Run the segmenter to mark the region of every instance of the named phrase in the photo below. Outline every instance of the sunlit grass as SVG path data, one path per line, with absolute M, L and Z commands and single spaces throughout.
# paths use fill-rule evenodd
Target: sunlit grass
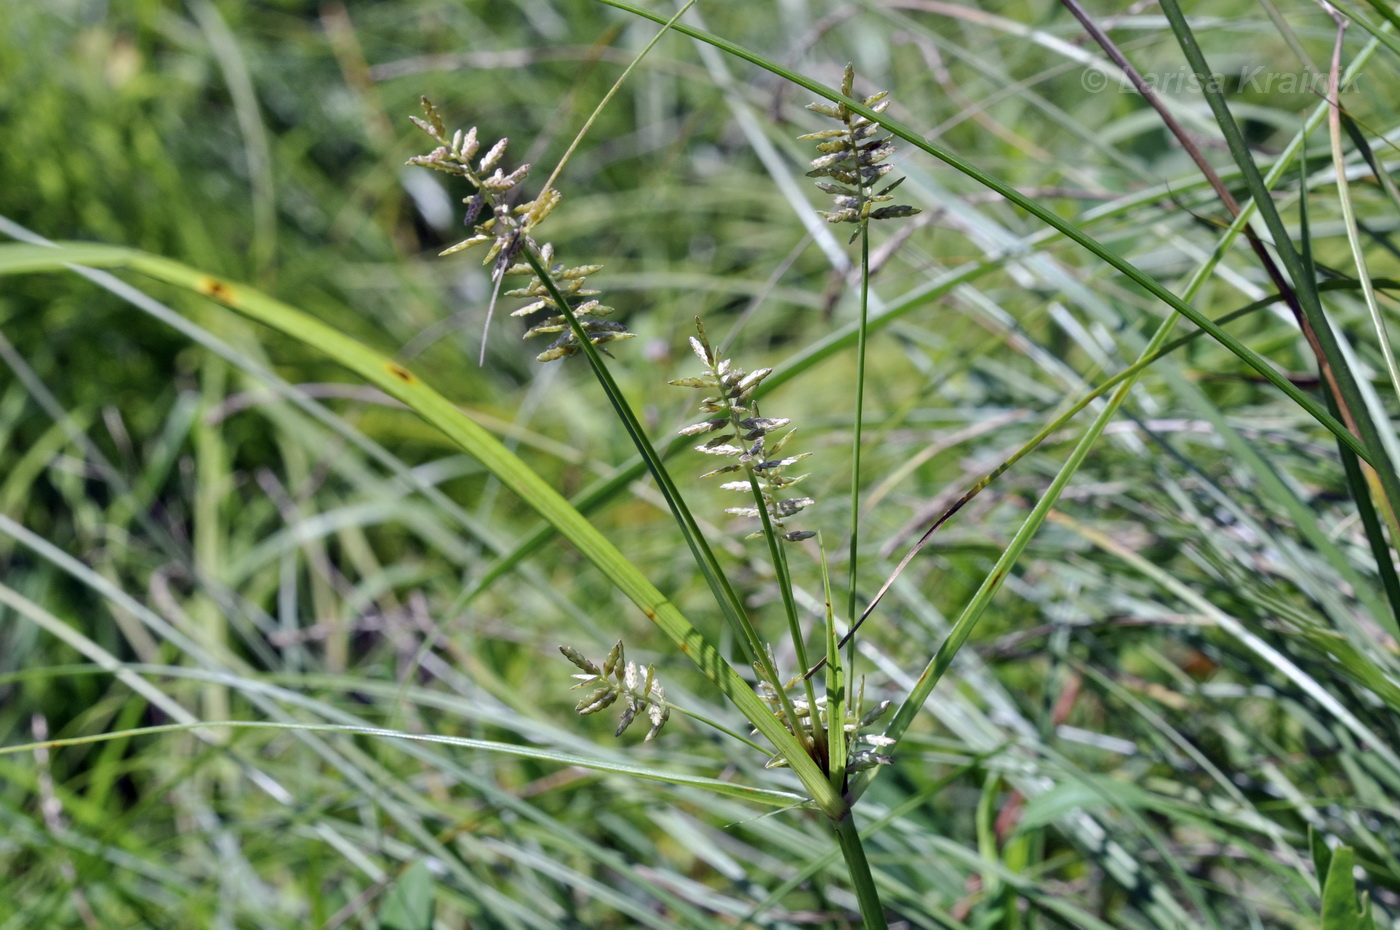
M 407 117 L 426 93 L 451 125 L 475 125 L 536 165 L 553 166 L 593 107 L 659 27 L 599 3 L 246 5 L 206 3 L 89 15 L 39 3 L 0 12 L 2 231 L 136 249 L 191 270 L 154 279 L 126 260 L 77 274 L 6 245 L 0 274 L 0 749 L 0 811 L 0 926 L 427 927 L 429 896 L 440 927 L 852 926 L 859 912 L 847 869 L 818 814 L 771 810 L 803 786 L 748 746 L 678 714 L 651 743 L 599 715 L 578 719 L 562 642 L 599 657 L 621 636 L 633 661 L 656 666 L 667 700 L 745 734 L 749 726 L 576 544 L 561 542 L 510 482 L 324 353 L 333 340 L 286 338 L 201 296 L 200 275 L 259 291 L 396 362 L 479 422 L 744 672 L 743 651 L 607 400 L 579 357 L 541 369 L 520 325 L 498 313 L 478 367 L 490 269 L 436 252 L 462 238 L 460 190 L 403 163 L 423 148 Z M 906 140 L 897 157 L 901 199 L 924 212 L 872 236 L 857 612 L 937 519 L 1007 460 L 1014 463 L 952 515 L 892 584 L 856 639 L 868 703 L 905 700 L 941 646 L 938 689 L 898 718 L 902 737 L 857 804 L 857 823 L 890 924 L 917 927 L 1317 927 L 1319 843 L 1351 847 L 1378 927 L 1400 918 L 1395 594 L 1376 564 L 1391 538 L 1386 469 L 1345 468 L 1335 436 L 1217 341 L 1179 319 L 1150 363 L 1132 370 L 1171 309 L 1120 270 Z M 784 644 L 787 614 L 767 549 L 722 513 L 735 502 L 673 434 L 696 419 L 693 397 L 664 383 L 695 374 L 687 340 L 698 314 L 723 355 L 774 369 L 761 402 L 801 426 L 806 528 L 823 532 L 843 631 L 860 262 L 807 177 L 810 90 L 674 33 L 647 55 L 565 168 L 548 234 L 566 261 L 605 263 L 594 279 L 635 334 L 608 364 L 761 636 Z M 1217 195 L 1067 11 L 910 5 L 704 4 L 684 19 L 829 87 L 854 62 L 858 94 L 892 89 L 891 115 L 924 141 L 989 174 L 1189 304 L 1225 330 L 1331 416 L 1314 353 Z M 1363 75 L 1341 99 L 1365 150 L 1315 94 L 1230 86 L 1226 97 L 1276 206 L 1300 267 L 1339 341 L 1367 456 L 1394 454 L 1395 390 L 1377 329 L 1394 322 L 1396 197 L 1370 165 L 1396 166 L 1396 42 L 1378 7 L 1351 4 L 1340 64 Z M 1336 26 L 1316 5 L 1189 10 L 1212 69 L 1327 70 Z M 1186 67 L 1169 21 L 1154 8 L 1097 19 L 1139 70 L 1163 75 Z M 1201 94 L 1170 92 L 1165 102 L 1248 212 L 1251 192 Z M 787 547 L 795 612 L 823 656 L 824 590 L 816 548 Z M 1104 92 L 1085 90 L 1090 66 L 1111 78 Z

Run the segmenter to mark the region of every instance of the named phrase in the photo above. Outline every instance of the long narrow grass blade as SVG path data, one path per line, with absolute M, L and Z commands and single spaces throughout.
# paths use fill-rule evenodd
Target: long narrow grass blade
M 405 368 L 313 318 L 256 290 L 209 275 L 172 260 L 125 248 L 82 244 L 47 248 L 20 244 L 0 246 L 0 274 L 61 271 L 68 264 L 128 268 L 198 293 L 318 349 L 405 404 L 476 459 L 548 521 L 581 552 L 706 674 L 764 736 L 789 758 L 795 772 L 823 810 L 838 811 L 844 806 L 821 772 L 789 732 L 715 648 L 615 546 L 535 472 L 453 404 Z
M 1379 506 L 1393 526 L 1395 509 L 1400 506 L 1400 478 L 1386 450 L 1380 431 L 1361 394 L 1350 366 L 1319 300 L 1315 282 L 1309 278 L 1246 142 L 1219 88 L 1207 78 L 1202 90 L 1233 157 L 1240 170 L 1257 208 L 1273 239 L 1273 243 L 1293 282 L 1304 315 L 1311 330 L 1323 375 L 1333 390 L 1338 407 L 1349 425 L 1353 424 L 1361 444 L 1342 440 L 1373 467 L 1382 492 Z M 1209 66 L 1176 0 L 1163 0 L 1162 7 L 1190 66 L 1197 75 L 1209 75 Z
M 440 745 L 532 759 L 564 766 L 575 766 L 604 773 L 627 776 L 703 790 L 731 798 L 783 809 L 805 806 L 809 800 L 795 793 L 747 786 L 728 781 L 640 765 L 596 759 L 578 754 L 486 740 L 360 726 L 240 720 L 222 720 L 158 725 L 0 747 L 0 755 L 29 752 L 41 746 L 49 749 L 85 745 L 140 736 L 195 730 L 208 731 L 245 729 L 280 730 L 351 735 Z M 124 673 L 118 663 L 116 670 L 119 676 Z

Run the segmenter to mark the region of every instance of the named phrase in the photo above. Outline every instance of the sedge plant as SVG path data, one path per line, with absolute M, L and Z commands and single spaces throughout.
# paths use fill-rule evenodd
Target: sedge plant
M 798 609 L 785 547 L 820 536 L 815 530 L 792 529 L 785 523 L 815 501 L 791 490 L 807 476 L 787 472 L 809 454 L 788 452 L 791 419 L 762 415 L 755 397 L 770 368 L 748 371 L 716 353 L 699 318 L 690 343 L 703 371 L 670 383 L 706 392 L 698 407 L 705 419 L 679 431 L 683 437 L 704 437 L 697 451 L 729 460 L 701 477 L 729 476 L 722 489 L 749 494 L 753 504 L 727 508 L 728 513 L 760 522 L 750 537 L 765 539 L 796 665 L 785 677 L 773 646 L 737 595 L 690 512 L 675 481 L 603 362 L 607 345 L 633 337 L 586 281 L 603 266 L 556 263 L 554 245 L 539 238 L 538 228 L 563 198 L 551 185 L 529 202 L 511 202 L 530 169 L 526 164 L 507 172 L 501 165 L 507 142 L 503 139 L 484 149 L 476 128 L 449 133 L 435 106 L 423 97 L 423 117 L 412 119 L 438 146 L 409 163 L 462 178 L 474 188 L 463 200 L 473 235 L 441 253 L 447 256 L 482 244 L 496 290 L 508 276 L 526 277 L 525 286 L 505 290 L 504 297 L 528 300 L 510 315 L 533 319 L 524 337 L 553 336 L 536 360 L 543 364 L 582 354 L 662 491 L 719 605 L 746 648 L 764 710 L 760 719 L 749 718 L 757 736 L 778 722 L 791 741 L 775 742 L 765 765 L 794 768 L 810 790 L 819 777 L 822 791 L 813 791 L 812 802 L 831 822 L 847 861 L 867 927 L 884 927 L 883 911 L 850 812 L 849 776 L 890 761 L 891 738 L 861 732 L 879 719 L 890 703 L 864 708 L 864 683 L 850 688 L 837 650 L 836 613 L 827 597 L 821 664 L 809 657 L 809 632 Z M 809 173 L 834 200 L 834 210 L 821 213 L 830 223 L 855 225 L 851 240 L 861 239 L 860 359 L 856 386 L 847 621 L 855 611 L 861 431 L 865 373 L 864 342 L 868 315 L 870 222 L 913 215 L 917 209 L 888 203 L 898 182 L 884 183 L 894 146 L 870 118 L 839 105 L 812 104 L 810 110 L 838 121 L 841 127 L 802 135 L 802 141 L 817 141 L 818 154 Z M 648 741 L 659 733 L 671 711 L 652 666 L 644 671 L 624 660 L 621 640 L 599 666 L 568 645 L 559 648 L 580 671 L 578 687 L 594 688 L 575 709 L 586 716 L 624 699 L 619 736 L 643 709 L 652 720 Z M 863 99 L 863 105 L 883 112 L 890 100 L 884 91 Z M 853 93 L 854 68 L 846 66 L 841 93 Z M 828 669 L 820 696 L 812 674 L 823 663 Z
M 1313 926 L 1320 891 L 1324 928 L 1370 926 L 1366 905 L 1356 910 L 1356 884 L 1372 895 L 1377 926 L 1395 914 L 1395 604 L 1392 541 L 1396 459 L 1389 410 L 1396 374 L 1387 349 L 1378 354 L 1357 333 L 1379 332 L 1396 286 L 1385 274 L 1386 219 L 1366 214 L 1370 203 L 1396 205 L 1384 93 L 1376 110 L 1334 91 L 1378 49 L 1396 52 L 1394 13 L 1376 4 L 1342 7 L 1313 22 L 1335 30 L 1336 49 L 1327 97 L 1307 100 L 1276 147 L 1258 148 L 1261 126 L 1233 127 L 1227 101 L 1207 90 L 1225 147 L 1209 150 L 1218 178 L 1135 176 L 1127 192 L 1084 214 L 1062 207 L 1059 193 L 1032 193 L 1040 176 L 978 137 L 915 130 L 885 109 L 888 98 L 857 92 L 850 70 L 837 88 L 824 86 L 708 32 L 669 25 L 822 96 L 816 114 L 830 120 L 811 170 L 832 200 L 827 218 L 862 239 L 860 270 L 846 278 L 834 320 L 806 320 L 792 356 L 760 358 L 757 349 L 717 350 L 702 325 L 691 342 L 699 366 L 671 396 L 694 398 L 700 413 L 669 443 L 649 435 L 608 369 L 638 344 L 596 291 L 607 278 L 573 245 L 556 249 L 544 238 L 561 202 L 552 177 L 529 199 L 527 174 L 506 164 L 506 148 L 453 133 L 424 114 L 439 151 L 425 158 L 467 187 L 470 244 L 486 254 L 497 299 L 525 316 L 537 353 L 562 370 L 548 376 L 576 382 L 593 373 L 639 453 L 571 502 L 478 424 L 484 412 L 458 410 L 401 359 L 395 362 L 254 288 L 196 268 L 220 263 L 186 254 L 181 262 L 114 246 L 51 243 L 0 246 L 0 273 L 62 272 L 68 268 L 156 314 L 156 302 L 98 268 L 123 269 L 159 282 L 200 309 L 162 318 L 260 382 L 276 375 L 193 321 L 213 301 L 312 346 L 414 411 L 546 520 L 545 530 L 501 542 L 430 479 L 374 446 L 354 446 L 423 496 L 426 509 L 456 532 L 485 542 L 480 553 L 496 559 L 462 602 L 504 573 L 518 569 L 542 593 L 550 587 L 525 560 L 543 534 L 558 534 L 695 662 L 716 693 L 728 698 L 756 733 L 728 729 L 688 706 L 695 701 L 668 660 L 638 661 L 618 643 L 602 658 L 563 646 L 582 695 L 579 714 L 617 713 L 618 745 L 591 753 L 541 748 L 573 741 L 471 707 L 461 714 L 475 726 L 496 723 L 513 735 L 510 742 L 437 736 L 442 720 L 413 718 L 444 696 L 413 679 L 377 683 L 354 660 L 349 628 L 239 628 L 239 645 L 203 635 L 219 616 L 214 601 L 236 622 L 242 614 L 207 575 L 232 565 L 231 584 L 255 603 L 270 589 L 246 586 L 244 569 L 273 545 L 240 555 L 240 546 L 257 535 L 233 533 L 221 546 L 211 521 L 217 521 L 220 418 L 240 402 L 224 404 L 219 364 L 203 363 L 205 414 L 197 418 L 201 556 L 192 577 L 212 599 L 172 627 L 181 592 L 152 581 L 158 611 L 114 588 L 130 572 L 119 560 L 123 538 L 139 538 L 162 463 L 175 453 L 152 456 L 151 471 L 109 510 L 96 509 L 83 490 L 97 475 L 120 475 L 129 450 L 117 428 L 107 442 L 65 453 L 52 472 L 75 523 L 98 528 L 102 545 L 65 545 L 61 529 L 49 531 L 53 545 L 22 525 L 33 514 L 16 506 L 67 436 L 82 436 L 91 412 L 76 404 L 48 436 L 9 444 L 11 467 L 0 484 L 0 535 L 23 555 L 7 567 L 4 632 L 38 630 L 91 663 L 82 677 L 33 661 L 7 672 L 5 688 L 62 674 L 94 708 L 69 722 L 70 714 L 26 721 L 33 743 L 0 747 L 7 826 L 6 859 L 23 914 L 0 927 L 40 925 L 62 895 L 34 892 L 62 876 L 62 892 L 95 902 L 88 926 L 144 906 L 161 914 L 189 906 L 184 923 L 213 924 L 187 902 L 232 900 L 212 877 L 270 873 L 308 843 L 331 843 L 367 875 L 308 876 L 315 895 L 336 879 L 350 900 L 340 914 L 315 913 L 311 925 L 347 926 L 387 887 L 380 926 L 431 926 L 413 902 L 444 868 L 438 896 L 459 903 L 508 857 L 541 863 L 519 887 L 462 909 L 484 925 L 529 926 L 531 917 L 513 904 L 561 874 L 559 897 L 578 896 L 589 876 L 569 871 L 571 857 L 587 848 L 588 861 L 635 882 L 636 893 L 591 900 L 637 925 L 712 926 L 719 908 L 688 907 L 663 875 L 661 881 L 628 867 L 650 853 L 619 852 L 582 838 L 563 818 L 537 820 L 536 833 L 500 844 L 480 806 L 512 811 L 524 823 L 548 807 L 525 803 L 516 784 L 485 777 L 449 756 L 449 749 L 637 777 L 707 792 L 732 828 L 727 799 L 814 811 L 813 823 L 830 822 L 840 846 L 823 855 L 791 842 L 793 813 L 755 821 L 753 851 L 787 847 L 802 865 L 769 870 L 781 877 L 763 900 L 749 900 L 759 881 L 744 882 L 734 923 L 782 919 L 772 909 L 842 855 L 870 926 L 888 909 L 920 926 L 1107 927 Z M 1046 396 L 1007 390 L 972 405 L 966 431 L 993 445 L 993 457 L 936 498 L 915 473 L 941 440 L 915 456 L 902 410 L 880 410 L 881 452 L 909 460 L 884 476 L 851 471 L 849 531 L 824 526 L 832 481 L 825 450 L 833 447 L 790 401 L 779 402 L 773 387 L 803 376 L 823 358 L 848 351 L 861 370 L 873 333 L 919 334 L 933 344 L 944 318 L 920 311 L 959 290 L 1002 303 L 1025 325 L 989 333 L 987 352 L 938 359 L 939 373 L 974 371 L 993 386 L 1013 340 L 1034 350 L 1047 304 L 1069 325 L 1080 308 L 1109 303 L 1122 324 L 1084 333 L 1077 346 L 1093 357 L 1046 360 L 1044 372 L 1069 372 L 1065 385 Z M 197 749 L 188 770 L 214 760 L 223 789 L 240 770 L 273 804 L 288 805 L 287 830 L 256 830 L 278 839 L 271 870 L 256 858 L 256 835 L 223 832 L 202 859 L 192 845 L 180 869 L 145 868 L 151 845 L 133 828 L 109 834 L 109 814 L 125 785 L 164 771 L 157 757 L 179 729 Z M 967 263 L 922 273 L 886 304 L 870 299 L 869 220 L 899 218 L 885 173 L 890 133 L 961 172 L 996 198 L 951 195 L 1011 236 Z M 591 522 L 589 507 L 624 494 L 649 469 L 716 606 L 682 611 Z M 969 560 L 940 549 L 931 559 L 965 568 L 971 563 L 984 584 L 960 592 L 956 567 L 937 586 L 888 577 L 878 587 L 870 526 L 858 523 L 856 503 L 887 499 L 908 475 L 908 499 L 928 494 L 937 506 L 910 524 L 904 567 L 963 508 L 998 502 Z M 887 595 L 890 614 L 944 641 L 916 679 L 911 673 L 892 720 L 883 701 L 866 702 L 852 652 L 842 655 L 839 642 Z M 276 789 L 293 770 L 248 747 L 258 728 L 314 751 L 348 788 L 340 794 L 324 779 L 326 809 L 346 806 L 391 821 L 411 841 L 356 856 L 369 833 L 338 817 L 296 808 Z M 646 765 L 634 743 L 661 741 L 659 755 L 685 752 L 689 715 L 700 725 L 720 727 L 735 747 L 733 771 L 681 775 L 683 764 Z M 466 693 L 492 679 L 491 657 L 447 637 L 426 637 L 414 664 Z M 885 17 L 930 49 L 950 45 L 928 36 L 927 17 L 962 17 L 969 34 L 1028 37 L 1008 10 L 1006 17 L 945 5 L 914 20 L 900 7 L 863 8 L 862 16 Z M 17 382 L 6 382 L 0 430 L 15 424 L 25 396 L 62 412 L 37 385 L 44 352 L 0 345 Z M 79 587 L 116 604 L 123 640 L 87 635 L 48 591 Z M 706 482 L 718 483 L 750 544 L 702 531 L 684 499 Z M 218 807 L 204 805 L 197 777 L 160 796 L 191 823 L 236 825 L 237 791 L 220 791 Z M 1194 73 L 1220 66 L 1199 48 L 1191 24 L 1171 2 L 1158 34 L 1180 44 Z M 328 669 L 347 669 L 332 685 L 307 676 L 257 674 L 286 656 L 314 658 L 324 635 Z M 283 383 L 273 389 L 322 421 L 341 441 L 365 444 L 367 436 L 318 407 L 308 392 Z M 1037 31 L 1033 67 L 1062 54 L 1066 63 L 1093 57 L 1092 46 L 1063 42 L 1052 31 Z M 1309 250 L 1325 239 L 1327 191 L 1336 189 L 1350 262 L 1340 249 Z M 854 460 L 874 461 L 877 444 L 861 437 L 873 419 L 860 398 L 851 409 Z M 1316 335 L 1299 360 L 1282 350 L 1290 323 L 1263 322 L 1272 307 Z M 1088 408 L 1094 420 L 1065 462 L 1044 455 Z M 1210 233 L 1194 271 L 1175 285 L 1160 276 L 1174 264 L 1162 259 L 1195 255 L 1196 237 Z M 353 711 L 364 700 L 408 709 L 409 728 Z M 1252 278 L 1229 249 L 1236 236 L 1268 254 Z M 363 564 L 368 550 L 354 528 L 335 530 L 335 546 Z M 767 587 L 755 602 L 737 582 L 728 551 Z M 317 617 L 336 616 L 334 584 L 311 584 Z M 586 618 L 599 642 L 614 642 L 617 612 Z M 83 683 L 110 680 L 136 699 L 111 703 Z M 897 679 L 902 658 L 881 653 L 877 634 L 862 647 Z M 1307 145 L 1327 132 L 1333 163 L 1320 170 Z M 1117 68 L 1130 68 L 1136 49 L 1111 53 L 1102 28 L 1093 35 Z M 956 659 L 961 687 L 925 701 Z M 183 408 L 173 410 L 161 449 L 178 449 Z M 248 708 L 259 717 L 219 727 L 208 715 Z M 793 579 L 820 565 L 821 596 L 811 596 Z M 435 776 L 441 773 L 471 796 L 444 803 Z M 1285 8 L 1280 31 L 1305 54 L 1312 37 L 1286 34 L 1298 11 Z M 238 530 L 258 524 L 257 501 L 239 501 Z M 1241 417 L 1220 402 L 1230 391 L 1259 405 Z M 966 117 L 997 128 L 997 110 L 968 106 Z M 1113 146 L 1085 131 L 1086 163 Z M 956 738 L 932 745 L 919 714 Z M 42 126 L 35 114 L 64 112 L 36 97 L 26 126 Z M 577 617 L 589 608 L 582 585 L 574 602 L 554 604 Z M 353 701 L 318 701 L 316 688 L 343 688 Z M 827 571 L 823 537 L 840 539 L 834 571 Z M 998 522 L 1026 495 L 1020 529 Z M 1001 537 L 994 565 L 978 564 L 987 540 Z M 138 726 L 147 704 L 173 724 Z M 269 197 L 278 188 L 260 181 L 263 217 L 276 215 Z M 250 905 L 236 919 L 282 926 Z M 204 701 L 196 714 L 182 705 L 187 693 L 234 702 Z M 396 739 L 390 752 L 367 760 L 360 749 Z M 1254 288 L 1236 301 L 1220 300 L 1231 282 Z M 1090 294 L 1057 273 L 1061 262 L 1088 283 Z M 5 653 L 32 656 L 23 638 L 7 638 Z M 80 157 L 71 146 L 52 146 L 48 161 Z M 1088 497 L 1061 495 L 1076 472 Z M 101 753 L 95 764 L 66 768 L 80 753 Z M 1175 647 L 1197 650 L 1189 676 Z M 998 291 L 999 273 L 1014 266 L 1016 283 Z M 197 883 L 155 876 L 186 876 L 215 861 Z M 1009 577 L 1017 595 L 989 604 Z M 318 443 L 288 428 L 289 447 Z M 908 266 L 930 268 L 915 242 Z M 94 88 L 119 79 L 121 58 Z M 412 559 L 392 559 L 394 572 L 413 572 Z M 143 630 L 165 649 L 141 651 Z M 1347 466 L 1346 485 L 1335 480 L 1335 457 Z M 10 701 L 11 717 L 28 716 L 28 704 Z M 935 822 L 939 810 L 962 808 L 948 823 Z M 1001 638 L 970 639 L 974 624 Z M 1316 383 L 1296 373 L 1316 360 Z M 120 860 L 129 880 L 101 865 Z M 453 817 L 443 834 L 422 828 Z M 592 821 L 628 816 L 610 808 Z M 122 709 L 104 728 L 104 708 Z M 259 473 L 259 484 L 276 491 L 275 480 Z M 1358 347 L 1370 371 L 1347 354 Z

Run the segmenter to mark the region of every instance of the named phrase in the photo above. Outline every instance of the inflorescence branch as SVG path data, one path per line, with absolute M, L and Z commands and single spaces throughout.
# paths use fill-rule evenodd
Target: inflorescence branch
M 465 222 L 476 234 L 442 251 L 445 256 L 485 243 L 491 244 L 482 264 L 492 264 L 491 279 L 498 287 L 505 276 L 530 275 L 527 285 L 506 291 L 506 296 L 528 298 L 531 302 L 511 314 L 516 317 L 542 312 L 547 315 L 526 332 L 524 336 L 559 335 L 536 359 L 544 363 L 577 353 L 581 345 L 551 293 L 527 262 L 516 262 L 523 248 L 535 251 L 593 345 L 634 337 L 621 323 L 601 318 L 614 310 L 593 298 L 600 292 L 586 288 L 586 276 L 600 270 L 601 265 L 568 266 L 553 263 L 554 249 L 552 243 L 537 244 L 531 233 L 557 205 L 563 195 L 549 187 L 532 201 L 511 208 L 510 195 L 527 176 L 530 165 L 523 165 L 508 174 L 499 166 L 508 142 L 503 137 L 476 160 L 481 145 L 475 127 L 449 136 L 437 109 L 424 97 L 421 101 L 425 118 L 410 117 L 415 124 L 439 144 L 431 153 L 411 158 L 408 163 L 464 178 L 476 188 L 474 195 L 462 201 L 467 205 Z
M 834 197 L 834 210 L 818 212 L 830 223 L 852 223 L 858 227 L 851 237 L 853 242 L 870 220 L 881 220 L 911 216 L 921 212 L 918 208 L 903 205 L 877 206 L 892 200 L 891 192 L 903 182 L 904 177 L 877 190 L 876 186 L 894 167 L 884 162 L 896 151 L 892 135 L 876 138 L 879 127 L 869 119 L 850 110 L 846 104 L 810 103 L 806 109 L 842 122 L 844 126 L 799 136 L 799 141 L 818 141 L 817 150 L 823 154 L 812 161 L 807 176 L 832 180 L 817 180 L 817 187 Z M 862 99 L 863 104 L 879 114 L 891 104 L 887 90 Z M 853 99 L 854 71 L 849 63 L 845 69 L 841 90 L 842 94 Z
M 654 665 L 643 669 L 634 662 L 625 660 L 623 643 L 618 639 L 600 667 L 571 646 L 561 645 L 558 649 L 583 673 L 572 675 L 578 682 L 574 689 L 593 687 L 593 691 L 577 703 L 575 708 L 580 716 L 593 714 L 606 708 L 622 698 L 625 704 L 615 736 L 620 737 L 643 709 L 652 724 L 643 741 L 650 741 L 658 734 L 669 718 L 670 712 L 662 687 L 656 679 Z
M 699 377 L 672 380 L 671 385 L 716 391 L 701 402 L 700 411 L 711 416 L 678 432 L 685 437 L 716 433 L 695 448 L 701 453 L 734 458 L 734 462 L 708 472 L 701 477 L 743 472 L 748 480 L 727 482 L 720 486 L 726 490 L 758 493 L 754 506 L 725 508 L 728 513 L 746 517 L 761 518 L 760 503 L 777 537 L 790 542 L 813 537 L 814 532 L 788 530 L 783 522 L 814 502 L 810 497 L 782 497 L 783 493 L 804 479 L 807 475 L 789 476 L 784 471 L 811 453 L 783 456 L 782 451 L 793 433 L 789 430 L 768 448 L 769 433 L 789 426 L 791 419 L 761 417 L 753 393 L 773 369 L 764 368 L 749 372 L 717 357 L 707 339 L 703 327 L 697 318 L 697 335 L 690 338 L 691 347 L 706 369 Z M 762 530 L 749 535 L 749 539 L 763 536 Z

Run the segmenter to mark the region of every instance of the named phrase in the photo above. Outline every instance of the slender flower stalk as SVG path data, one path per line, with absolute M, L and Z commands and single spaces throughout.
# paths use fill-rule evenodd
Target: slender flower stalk
M 854 624 L 857 614 L 861 464 L 867 348 L 870 265 L 869 256 L 869 221 L 909 217 L 921 211 L 911 206 L 891 204 L 893 192 L 904 179 L 880 186 L 893 167 L 885 161 L 894 153 L 893 136 L 878 137 L 879 126 L 866 117 L 852 111 L 846 104 L 810 103 L 806 109 L 840 122 L 842 126 L 799 136 L 801 141 L 816 141 L 820 156 L 812 161 L 807 176 L 818 178 L 817 187 L 834 197 L 833 211 L 818 211 L 831 223 L 847 223 L 857 226 L 849 241 L 861 240 L 861 285 L 857 353 L 857 370 L 853 436 L 848 568 L 847 621 Z M 881 91 L 859 101 L 879 114 L 891 104 L 887 91 Z M 854 68 L 847 64 L 841 87 L 842 95 L 854 99 Z M 854 668 L 855 652 L 852 642 L 848 659 L 848 673 Z
M 784 495 L 807 476 L 786 475 L 786 469 L 811 454 L 783 455 L 783 450 L 792 435 L 791 429 L 768 447 L 769 434 L 790 426 L 791 419 L 762 417 L 753 394 L 772 369 L 764 368 L 749 372 L 718 356 L 709 342 L 701 322 L 696 319 L 697 333 L 689 343 L 706 370 L 698 377 L 678 379 L 670 384 L 714 391 L 701 402 L 700 409 L 708 418 L 679 431 L 682 436 L 714 435 L 694 448 L 701 453 L 736 459 L 701 476 L 743 474 L 743 479 L 723 483 L 722 489 L 751 493 L 754 505 L 725 508 L 729 514 L 760 519 L 762 526 L 748 538 L 766 538 L 799 665 L 804 669 L 809 665 L 785 553 L 779 541 L 796 542 L 816 535 L 811 531 L 789 530 L 784 522 L 814 502 L 813 498 Z M 765 673 L 765 667 L 756 664 L 763 693 L 772 696 L 788 729 L 816 751 L 818 759 L 825 758 L 825 734 L 816 728 L 802 726 L 802 717 L 786 692 L 792 683 L 779 687 L 777 679 Z M 802 678 L 808 707 L 817 701 L 810 680 Z M 767 666 L 776 667 L 770 651 Z

